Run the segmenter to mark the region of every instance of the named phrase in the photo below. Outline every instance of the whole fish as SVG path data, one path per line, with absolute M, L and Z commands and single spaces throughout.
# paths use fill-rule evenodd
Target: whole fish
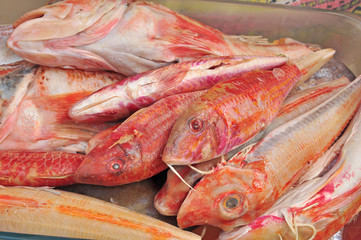
M 217 83 L 255 69 L 270 69 L 284 64 L 288 59 L 284 57 L 266 57 L 244 56 L 232 56 L 228 57 L 216 57 L 193 61 L 182 62 L 144 73 L 128 78 L 123 81 L 107 86 L 74 104 L 69 111 L 71 118 L 77 121 L 90 122 L 108 121 L 115 120 L 127 117 L 135 111 L 148 106 L 160 99 L 175 94 L 200 90 L 207 89 Z
M 163 153 L 163 161 L 168 164 L 173 165 L 186 165 L 204 161 L 223 155 L 247 141 L 268 125 L 273 120 L 280 108 L 285 98 L 298 81 L 302 81 L 306 79 L 333 56 L 335 50 L 329 49 L 324 49 L 303 58 L 296 62 L 297 66 L 291 63 L 282 66 L 271 70 L 256 70 L 232 79 L 218 83 L 211 88 L 188 109 L 175 123 Z
M 100 131 L 110 126 L 110 123 L 86 124 L 79 124 L 74 122 L 68 115 L 69 108 L 77 101 L 102 87 L 123 79 L 122 75 L 105 71 L 101 72 L 87 72 L 79 70 L 75 70 L 37 66 L 24 61 L 0 66 L 0 107 L 1 111 L 0 120 L 0 150 L 4 151 L 9 150 L 21 151 L 22 150 L 46 151 L 60 150 L 69 147 L 74 151 L 84 152 L 87 141 L 94 135 Z
M 74 175 L 75 171 L 83 160 L 85 155 L 63 152 L 21 152 L 7 151 L 5 152 L 0 152 L 0 185 L 7 186 L 31 186 L 35 187 L 40 186 L 56 187 L 74 184 Z
M 288 121 L 295 118 L 300 115 L 317 106 L 338 92 L 350 82 L 347 78 L 343 77 L 342 78 L 321 84 L 317 86 L 300 91 L 290 95 L 286 98 L 281 108 L 276 117 L 269 126 L 244 144 L 219 158 L 193 165 L 195 168 L 206 172 L 211 170 L 216 167 L 216 165 L 233 157 L 238 151 L 242 151 L 246 147 L 256 143 L 264 137 L 267 133 Z M 154 204 L 157 210 L 162 214 L 168 216 L 173 216 L 177 215 L 179 208 L 186 197 L 190 189 L 173 171 L 168 170 L 166 183 L 154 198 Z M 176 171 L 189 185 L 194 186 L 203 176 L 203 174 L 195 171 L 187 166 L 174 166 Z M 316 174 L 312 171 L 307 172 L 311 174 Z
M 82 195 L 64 191 L 45 188 L 17 187 L 0 187 L 0 231 L 13 232 L 74 238 L 91 239 L 116 239 L 129 240 L 133 239 L 166 240 L 184 239 L 185 240 L 202 239 L 198 235 L 185 231 L 166 223 L 148 216 L 132 211 L 120 206 L 105 201 Z
M 68 67 L 89 70 L 107 70 L 116 71 L 128 76 L 159 68 L 177 62 L 198 59 L 204 56 L 213 55 L 221 56 L 240 55 L 254 55 L 273 56 L 282 54 L 290 58 L 296 58 L 311 53 L 312 49 L 305 44 L 297 42 L 285 43 L 281 41 L 271 44 L 255 44 L 245 42 L 235 37 L 224 34 L 218 30 L 175 12 L 161 5 L 146 1 L 122 0 L 108 0 L 82 1 L 66 0 L 28 12 L 14 23 L 14 30 L 8 41 L 8 46 L 24 59 L 41 65 Z
M 360 172 L 361 166 L 358 156 L 361 137 L 361 109 L 360 107 L 354 118 L 343 135 L 346 139 L 341 145 L 336 148 L 341 148 L 340 152 L 333 147 L 327 152 L 338 152 L 335 163 L 328 172 L 309 180 L 294 188 L 277 201 L 275 205 L 264 214 L 248 225 L 229 232 L 222 233 L 220 238 L 221 240 L 242 239 L 255 239 L 276 238 L 278 237 L 290 239 L 328 239 L 339 230 L 356 214 L 361 210 L 360 206 L 361 200 L 361 176 Z M 331 153 L 328 157 L 332 159 L 335 155 Z
M 162 161 L 162 153 L 172 127 L 177 118 L 198 98 L 205 92 L 203 91 L 197 91 L 169 96 L 160 100 L 149 107 L 140 110 L 131 116 L 116 128 L 111 131 L 105 130 L 108 135 L 103 137 L 103 141 L 98 143 L 86 156 L 84 160 L 77 170 L 75 176 L 75 182 L 82 183 L 111 186 L 125 184 L 142 180 L 151 177 L 167 168 L 166 164 Z
M 334 96 L 317 107 L 271 131 L 268 135 L 252 148 L 247 154 L 234 158 L 224 166 L 220 166 L 211 174 L 204 177 L 187 196 L 180 209 L 177 217 L 179 226 L 184 227 L 207 224 L 219 227 L 227 231 L 241 225 L 248 224 L 264 213 L 306 172 L 309 167 L 333 142 L 343 130 L 360 105 L 361 97 L 361 75 L 358 78 Z

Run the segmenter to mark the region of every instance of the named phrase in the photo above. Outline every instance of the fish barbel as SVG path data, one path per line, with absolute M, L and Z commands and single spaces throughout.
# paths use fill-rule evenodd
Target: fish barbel
M 258 142 L 270 131 L 304 113 L 328 99 L 339 91 L 351 82 L 345 77 L 341 77 L 341 78 L 331 81 L 303 90 L 293 93 L 286 98 L 281 108 L 276 117 L 266 129 L 260 132 L 250 140 L 228 153 L 221 157 L 197 164 L 193 165 L 197 169 L 206 172 L 208 172 L 214 168 L 223 161 L 227 161 L 239 152 L 241 152 L 249 146 Z M 181 205 L 190 190 L 188 186 L 172 171 L 168 170 L 166 182 L 154 199 L 154 204 L 157 210 L 162 214 L 168 216 L 176 216 Z M 197 181 L 203 177 L 203 174 L 192 170 L 189 166 L 174 166 L 176 171 L 190 186 L 194 186 Z M 315 173 L 309 170 L 310 175 Z
M 294 41 L 288 42 L 280 41 L 276 43 L 264 44 L 247 43 L 235 37 L 224 34 L 218 30 L 175 12 L 161 5 L 147 1 L 117 0 L 106 0 L 82 1 L 66 0 L 28 12 L 14 23 L 15 28 L 8 41 L 8 46 L 20 56 L 27 60 L 42 65 L 67 67 L 89 70 L 109 70 L 116 71 L 128 76 L 163 67 L 172 63 L 197 59 L 210 55 L 224 56 L 237 55 L 254 55 L 273 56 L 282 54 L 290 58 L 297 58 L 312 52 L 308 45 Z
M 126 240 L 136 239 L 153 240 L 190 240 L 201 239 L 201 237 L 190 232 L 184 231 L 174 226 L 153 218 L 127 209 L 118 205 L 94 198 L 64 191 L 45 188 L 17 187 L 0 187 L 0 231 L 25 233 L 42 235 L 88 239 L 96 239 L 113 240 L 117 239 Z
M 224 166 L 220 166 L 211 174 L 204 177 L 187 196 L 178 213 L 178 224 L 182 227 L 207 224 L 219 227 L 226 231 L 242 225 L 248 224 L 261 215 L 268 209 L 306 172 L 309 167 L 333 142 L 346 126 L 360 104 L 361 98 L 361 75 L 333 97 L 315 108 L 279 127 L 272 131 L 249 151 L 245 156 L 234 158 Z
M 68 115 L 69 108 L 77 101 L 102 87 L 123 79 L 125 77 L 119 74 L 107 72 L 89 72 L 78 70 L 55 68 L 34 65 L 21 60 L 21 62 L 0 66 L 0 87 L 1 91 L 0 100 L 1 113 L 0 120 L 0 150 L 4 151 L 9 150 L 14 150 L 19 151 L 23 150 L 46 151 L 58 150 L 72 145 L 76 148 L 75 151 L 83 152 L 86 143 L 92 136 L 110 126 L 108 123 L 86 124 L 79 124 L 74 122 Z
M 292 189 L 280 199 L 264 214 L 247 226 L 241 227 L 229 232 L 221 233 L 220 240 L 237 240 L 275 238 L 279 237 L 290 239 L 328 239 L 339 230 L 356 214 L 361 210 L 360 206 L 361 200 L 361 165 L 359 159 L 360 150 L 359 146 L 361 138 L 361 108 L 359 108 L 352 121 L 342 136 L 342 143 L 335 147 L 338 149 L 331 148 L 326 152 L 331 152 L 330 157 L 326 155 L 327 158 L 333 158 L 336 151 L 336 162 L 328 172 L 313 178 Z
M 238 77 L 218 83 L 208 90 L 203 96 L 193 103 L 191 107 L 175 122 L 163 153 L 163 161 L 168 164 L 173 165 L 186 165 L 204 161 L 223 155 L 247 141 L 268 125 L 275 117 L 288 93 L 290 92 L 297 82 L 302 82 L 315 72 L 326 62 L 332 57 L 335 51 L 331 49 L 325 49 L 316 52 L 297 61 L 295 65 L 291 63 L 282 66 L 271 70 L 258 70 L 252 71 Z
M 268 57 L 246 56 L 232 56 L 228 57 L 214 57 L 200 60 L 183 62 L 175 64 L 127 78 L 123 81 L 107 86 L 74 104 L 69 111 L 71 118 L 77 121 L 88 122 L 94 122 L 115 120 L 127 117 L 135 111 L 148 106 L 160 99 L 175 94 L 200 90 L 207 89 L 217 83 L 255 69 L 271 69 L 285 63 L 288 59 L 285 57 Z
M 98 143 L 86 156 L 84 160 L 77 170 L 75 176 L 75 181 L 79 183 L 112 186 L 125 184 L 142 180 L 151 177 L 167 168 L 166 164 L 162 161 L 161 155 L 172 127 L 177 118 L 199 97 L 205 92 L 203 91 L 197 91 L 169 96 L 160 100 L 149 107 L 140 110 L 132 115 L 128 118 L 116 128 L 111 131 L 105 130 L 107 136 L 103 136 L 103 141 Z

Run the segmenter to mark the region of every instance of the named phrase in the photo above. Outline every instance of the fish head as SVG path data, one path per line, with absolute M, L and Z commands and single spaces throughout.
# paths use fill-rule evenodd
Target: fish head
M 88 45 L 101 39 L 114 28 L 117 23 L 122 19 L 123 14 L 131 1 L 124 0 L 120 1 L 114 0 L 96 0 L 92 1 L 80 0 L 64 0 L 36 9 L 25 14 L 14 23 L 14 30 L 10 36 L 7 43 L 8 47 L 20 56 L 31 62 L 47 66 L 59 66 L 75 68 L 81 68 L 81 64 L 90 64 L 89 70 L 101 70 L 100 66 L 111 68 L 111 66 L 97 55 L 85 50 L 75 48 L 81 46 Z M 95 63 L 89 60 L 93 58 Z
M 218 150 L 223 148 L 226 141 L 223 136 L 226 136 L 227 126 L 221 115 L 216 111 L 207 109 L 207 107 L 192 110 L 187 112 L 176 121 L 173 127 L 163 152 L 162 161 L 170 165 L 186 165 L 201 162 L 212 159 L 218 156 L 220 151 Z
M 211 225 L 220 228 L 225 231 L 229 231 L 238 226 L 246 224 L 254 220 L 253 212 L 257 200 L 254 195 L 262 189 L 262 183 L 265 177 L 253 172 L 240 170 L 236 168 L 227 166 L 224 167 L 219 165 L 212 174 L 206 175 L 194 188 L 187 196 L 179 210 L 177 218 L 178 225 L 182 228 L 199 225 Z M 254 185 L 257 185 L 256 189 Z
M 116 138 L 116 141 L 110 134 L 104 141 L 99 143 L 88 153 L 83 161 L 78 168 L 75 174 L 75 182 L 80 183 L 99 185 L 110 186 L 120 185 L 132 182 L 141 174 L 140 166 L 142 162 L 141 159 L 141 145 L 133 139 L 134 135 L 125 135 L 122 139 Z

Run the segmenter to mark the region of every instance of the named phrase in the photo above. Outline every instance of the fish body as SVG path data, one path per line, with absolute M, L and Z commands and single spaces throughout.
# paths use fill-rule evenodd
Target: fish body
M 319 175 L 311 179 L 292 189 L 262 216 L 261 216 L 247 226 L 241 227 L 229 232 L 222 233 L 220 238 L 221 240 L 242 239 L 262 239 L 280 236 L 289 239 L 308 239 L 312 237 L 315 239 L 328 239 L 345 225 L 355 215 L 360 211 L 361 193 L 361 187 L 360 162 L 358 158 L 359 152 L 359 145 L 361 134 L 361 114 L 360 107 L 354 118 L 342 136 L 346 138 L 338 148 L 340 148 L 336 157 L 331 153 L 331 158 L 336 158 L 336 163 L 325 174 Z M 334 147 L 327 152 L 335 151 Z
M 102 87 L 123 79 L 124 77 L 120 74 L 105 72 L 85 72 L 85 71 L 37 66 L 24 61 L 1 66 L 0 70 L 1 105 L 0 144 L 0 150 L 4 151 L 11 150 L 18 151 L 22 150 L 45 151 L 59 150 L 70 145 L 74 145 L 76 151 L 83 152 L 87 141 L 95 134 L 109 126 L 109 123 L 92 124 L 76 124 L 68 115 L 68 111 L 71 105 L 82 98 Z
M 215 57 L 192 61 L 182 62 L 130 77 L 120 82 L 107 86 L 74 104 L 69 111 L 71 118 L 77 121 L 88 122 L 110 121 L 125 118 L 136 111 L 153 103 L 165 97 L 180 93 L 196 91 L 210 88 L 215 84 L 242 74 L 255 69 L 270 69 L 284 64 L 288 59 L 284 57 L 268 57 L 246 56 L 230 56 L 228 57 Z
M 31 234 L 88 239 L 120 239 L 124 240 L 137 239 L 168 239 L 201 240 L 200 236 L 183 230 L 161 221 L 148 216 L 131 211 L 123 207 L 105 201 L 82 195 L 64 191 L 45 188 L 17 187 L 2 187 L 0 190 L 0 231 L 26 233 Z
M 336 80 L 324 83 L 317 86 L 290 94 L 285 100 L 281 108 L 276 117 L 269 125 L 266 129 L 260 132 L 250 140 L 228 153 L 219 158 L 193 165 L 195 168 L 204 171 L 209 171 L 216 167 L 223 160 L 227 160 L 231 158 L 240 151 L 249 146 L 258 142 L 270 131 L 315 107 L 330 98 L 344 87 L 351 82 L 346 78 L 341 78 Z M 161 214 L 168 216 L 176 216 L 181 205 L 190 190 L 173 171 L 168 170 L 166 182 L 154 199 L 154 205 Z M 202 174 L 194 171 L 189 166 L 175 166 L 175 168 L 178 173 L 188 184 L 192 186 L 204 176 Z
M 31 186 L 35 187 L 40 186 L 56 187 L 61 186 L 70 185 L 75 183 L 73 178 L 75 171 L 83 160 L 85 155 L 63 152 L 22 152 L 6 151 L 4 152 L 0 152 L 0 185 L 7 186 Z
M 208 160 L 225 154 L 248 140 L 269 124 L 276 115 L 285 98 L 296 82 L 300 79 L 301 75 L 300 71 L 295 64 L 286 64 L 280 67 L 269 70 L 256 70 L 245 74 L 239 77 L 216 84 L 197 100 L 192 105 L 175 123 L 163 153 L 163 161 L 168 164 L 175 165 L 184 165 Z
M 14 23 L 15 28 L 8 41 L 8 46 L 20 56 L 27 60 L 42 65 L 67 67 L 89 70 L 107 70 L 116 71 L 129 76 L 166 66 L 175 62 L 192 60 L 211 55 L 221 56 L 240 55 L 253 55 L 274 56 L 282 54 L 291 58 L 297 58 L 308 54 L 313 51 L 305 44 L 297 42 L 279 42 L 271 44 L 253 44 L 245 42 L 233 36 L 229 36 L 213 28 L 171 10 L 159 4 L 145 1 L 118 0 L 96 1 L 91 2 L 66 0 L 28 12 Z
M 77 170 L 75 175 L 75 179 L 78 183 L 82 183 L 111 186 L 120 185 L 143 180 L 152 176 L 166 169 L 166 164 L 161 160 L 162 153 L 172 127 L 177 118 L 199 97 L 205 92 L 203 91 L 198 91 L 169 96 L 162 99 L 150 106 L 140 110 L 135 113 L 117 127 L 110 132 L 105 130 L 108 135 L 104 136 L 103 141 L 98 143 L 86 156 L 84 160 Z
M 329 147 L 346 126 L 358 107 L 361 100 L 361 77 L 358 78 L 333 97 L 317 107 L 271 131 L 268 135 L 252 148 L 246 156 L 234 158 L 224 166 L 220 166 L 211 174 L 204 177 L 195 187 L 195 191 L 190 192 L 180 208 L 177 219 L 180 226 L 186 227 L 194 225 L 210 224 L 226 230 L 230 230 L 237 226 L 248 224 L 262 214 L 274 204 L 276 200 L 284 194 L 307 170 L 312 163 Z

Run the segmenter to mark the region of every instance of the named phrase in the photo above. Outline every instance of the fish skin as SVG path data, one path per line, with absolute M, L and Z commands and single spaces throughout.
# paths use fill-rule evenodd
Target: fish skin
M 211 88 L 188 109 L 175 123 L 163 153 L 163 161 L 168 164 L 173 165 L 185 165 L 205 161 L 225 154 L 236 147 L 247 141 L 264 128 L 273 120 L 287 95 L 294 85 L 301 77 L 300 70 L 293 64 L 289 63 L 272 70 L 257 70 L 249 72 L 237 78 L 232 79 L 216 84 Z M 200 131 L 190 129 L 192 122 L 201 124 Z
M 152 176 L 166 169 L 166 165 L 162 160 L 161 155 L 174 122 L 183 112 L 187 108 L 198 98 L 205 92 L 203 91 L 198 91 L 169 96 L 162 99 L 147 108 L 142 109 L 136 112 L 111 132 L 104 130 L 109 135 L 104 137 L 104 141 L 99 143 L 87 154 L 84 160 L 78 168 L 75 174 L 75 181 L 81 183 L 110 186 L 120 185 L 143 180 Z M 118 168 L 112 168 L 115 163 Z
M 226 231 L 230 230 L 237 226 L 248 224 L 262 214 L 299 179 L 308 168 L 333 142 L 342 131 L 360 105 L 361 77 L 359 77 L 333 97 L 319 106 L 274 130 L 250 150 L 246 156 L 241 158 L 234 158 L 225 166 L 221 166 L 213 173 L 204 177 L 195 187 L 195 191 L 190 192 L 180 209 L 178 215 L 178 224 L 182 227 L 205 224 L 205 223 L 219 227 Z M 227 198 L 237 198 L 240 204 L 232 209 L 223 208 Z
M 9 48 L 8 48 L 6 43 L 7 43 L 9 37 L 13 30 L 13 26 L 11 25 L 0 25 L 0 65 L 12 63 L 17 62 L 22 60 L 22 58 L 17 55 Z
M 150 105 L 160 99 L 175 94 L 206 89 L 217 83 L 255 69 L 271 69 L 285 63 L 289 59 L 284 57 L 237 56 L 228 56 L 224 57 L 213 57 L 194 61 L 182 62 L 127 78 L 123 81 L 107 86 L 74 104 L 69 111 L 70 118 L 80 122 L 88 122 L 111 121 L 121 119 L 127 117 L 134 112 L 142 108 Z
M 226 161 L 236 155 L 239 151 L 243 151 L 247 147 L 258 142 L 268 133 L 272 130 L 281 125 L 304 113 L 309 110 L 325 101 L 338 92 L 350 82 L 347 78 L 343 77 L 341 78 L 312 87 L 305 90 L 301 90 L 292 94 L 288 95 L 276 117 L 266 129 L 260 132 L 250 140 L 223 156 L 221 157 Z M 166 182 L 154 199 L 154 204 L 157 210 L 162 214 L 168 216 L 176 216 L 181 205 L 190 190 L 188 186 L 183 183 L 179 177 L 170 170 L 168 170 Z M 202 173 L 197 173 L 187 166 L 174 166 L 176 170 L 189 185 L 194 186 L 197 181 L 203 177 Z M 195 168 L 204 171 L 208 171 L 216 167 L 222 160 L 220 157 L 215 159 L 194 165 Z
M 56 187 L 74 184 L 75 183 L 73 178 L 75 171 L 83 160 L 84 159 L 84 155 L 72 153 L 60 152 L 26 152 L 2 151 L 0 154 L 0 185 L 7 186 L 30 186 L 37 187 L 41 186 Z
M 20 56 L 29 61 L 43 65 L 58 67 L 75 68 L 94 71 L 101 70 L 117 71 L 127 76 L 131 76 L 181 61 L 195 60 L 205 56 L 255 55 L 274 56 L 281 54 L 294 59 L 312 52 L 311 48 L 305 44 L 293 42 L 289 43 L 258 44 L 248 43 L 180 14 L 173 11 L 159 4 L 143 1 L 128 1 L 124 0 L 112 1 L 93 1 L 89 3 L 85 1 L 78 2 L 67 0 L 29 12 L 20 18 L 14 23 L 15 28 L 8 41 L 8 46 Z
M 83 195 L 54 189 L 44 188 L 20 187 L 0 187 L 0 231 L 11 232 L 18 232 L 32 234 L 86 239 L 123 240 L 139 239 L 150 240 L 200 240 L 201 237 L 190 232 L 182 230 L 176 227 L 151 217 L 131 211 L 126 208 L 108 202 Z

